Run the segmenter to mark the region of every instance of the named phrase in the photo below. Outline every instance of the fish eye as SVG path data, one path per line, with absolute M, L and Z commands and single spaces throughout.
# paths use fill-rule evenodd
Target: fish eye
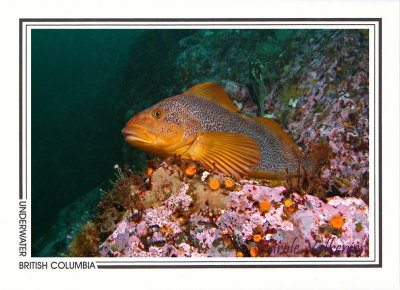
M 159 108 L 158 108 L 154 110 L 153 113 L 153 117 L 157 119 L 160 119 L 163 115 L 163 113 L 161 109 Z

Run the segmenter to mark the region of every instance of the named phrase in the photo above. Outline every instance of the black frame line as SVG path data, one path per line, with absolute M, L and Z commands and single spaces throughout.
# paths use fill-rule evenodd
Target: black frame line
M 21 18 L 20 21 L 25 22 L 267 22 L 286 22 L 290 21 L 297 22 L 301 21 L 324 22 L 330 22 L 334 21 L 339 22 L 350 21 L 348 22 L 359 21 L 378 21 L 381 25 L 382 18 Z
M 201 269 L 214 268 L 220 268 L 218 269 L 227 268 L 242 268 L 240 269 L 247 268 L 376 268 L 379 266 L 373 265 L 356 265 L 358 264 L 352 265 L 295 265 L 246 265 L 245 266 L 239 265 L 178 265 L 97 265 L 97 269 L 196 269 L 203 268 Z
M 200 25 L 198 24 L 127 24 L 127 26 L 133 26 L 131 27 L 138 26 L 159 27 L 164 26 L 162 27 L 168 26 L 172 27 L 177 26 L 182 26 L 182 25 L 195 27 Z M 99 26 L 99 24 L 48 24 L 50 25 L 45 25 L 47 27 L 61 26 L 63 27 L 67 26 L 76 27 L 83 26 L 81 27 Z M 252 24 L 248 23 L 250 24 L 239 24 L 242 26 L 274 26 L 277 24 Z M 237 26 L 237 24 L 209 24 L 208 22 L 207 26 L 222 26 L 220 25 L 229 26 Z M 287 25 L 294 26 L 315 26 L 315 24 L 289 24 Z M 43 24 L 42 24 L 28 24 L 27 26 L 45 26 Z M 119 27 L 122 25 L 120 24 L 108 24 L 105 26 L 114 26 Z M 329 26 L 343 26 L 343 24 L 329 24 Z M 348 26 L 358 26 L 361 24 L 345 24 Z
M 23 194 L 22 185 L 23 187 L 22 178 L 22 169 L 23 165 L 22 160 L 22 150 L 23 152 L 22 143 L 22 120 L 23 118 L 22 113 L 23 115 L 22 109 L 23 111 L 22 104 L 22 96 L 23 92 L 22 90 L 23 86 L 22 79 L 23 74 L 22 49 L 22 37 L 23 27 L 23 23 L 20 19 L 19 32 L 19 199 L 22 200 L 23 198 Z
M 301 24 L 289 23 L 287 25 L 296 26 L 319 25 L 340 26 L 346 25 L 351 26 L 363 25 L 367 23 L 343 23 L 338 24 L 334 22 L 377 22 L 366 24 L 374 26 L 375 44 L 379 51 L 379 80 L 377 84 L 376 75 L 376 50 L 374 56 L 374 69 L 375 91 L 378 91 L 377 102 L 375 102 L 374 115 L 375 122 L 378 121 L 378 142 L 379 146 L 378 155 L 379 165 L 378 172 L 379 182 L 378 186 L 379 230 L 374 236 L 374 245 L 378 248 L 373 261 L 334 261 L 330 260 L 322 261 L 260 261 L 252 260 L 230 261 L 151 261 L 95 261 L 98 269 L 161 269 L 166 268 L 170 269 L 191 268 L 382 268 L 382 145 L 382 18 L 19 18 L 19 25 L 19 189 L 19 200 L 27 200 L 28 185 L 27 180 L 27 98 L 27 65 L 24 68 L 23 55 L 27 61 L 27 26 L 43 26 L 34 22 L 50 23 L 44 26 L 99 26 L 102 22 L 106 26 L 120 26 L 127 22 L 127 26 L 181 26 L 198 26 L 202 25 L 215 26 L 221 25 L 228 26 L 246 25 L 269 26 L 276 25 L 267 22 L 325 22 L 323 23 L 305 23 Z M 25 157 L 25 198 L 23 192 L 23 157 Z M 248 265 L 226 264 L 219 265 L 211 264 L 201 265 L 196 263 L 228 263 L 227 262 L 241 263 Z M 23 124 L 23 105 L 24 89 L 25 87 L 25 123 Z M 246 263 L 298 263 L 302 264 L 268 264 L 258 265 Z M 325 263 L 329 262 L 342 264 L 317 264 L 307 265 L 303 263 L 317 263 L 319 262 Z M 49 24 L 53 22 L 71 22 L 76 24 Z M 376 27 L 379 23 L 379 38 L 376 42 Z M 377 257 L 379 253 L 379 264 L 364 264 L 376 262 Z M 121 265 L 121 263 L 136 263 L 136 265 Z M 25 48 L 23 44 L 23 32 L 25 32 Z M 379 245 L 375 244 L 377 235 L 379 236 Z M 375 116 L 377 103 L 379 116 Z M 109 263 L 117 263 L 120 265 L 106 265 Z M 373 211 L 376 218 L 376 204 Z M 78 22 L 87 22 L 87 24 L 78 24 Z M 25 137 L 25 146 L 23 146 L 23 137 Z M 343 262 L 350 263 L 359 263 L 347 265 Z M 113 24 L 109 22 L 118 22 L 121 24 Z M 23 125 L 25 126 L 25 134 L 23 134 Z M 218 24 L 206 23 L 207 22 L 217 22 Z M 373 142 L 376 144 L 376 134 Z M 23 79 L 25 69 L 25 83 Z M 177 263 L 172 266 L 168 263 Z M 183 22 L 195 22 L 188 24 Z M 375 162 L 377 154 L 374 154 Z M 376 170 L 376 161 L 374 171 Z M 170 24 L 167 22 L 175 22 Z M 375 182 L 374 191 L 376 187 Z

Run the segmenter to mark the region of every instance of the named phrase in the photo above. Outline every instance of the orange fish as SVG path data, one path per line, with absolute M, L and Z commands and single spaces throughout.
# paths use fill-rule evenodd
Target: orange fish
M 310 176 L 315 175 L 327 159 L 330 153 L 330 148 L 326 147 L 320 151 L 305 156 L 293 141 L 273 119 L 259 117 L 250 118 L 239 113 L 239 109 L 233 103 L 225 93 L 222 87 L 215 83 L 204 83 L 194 86 L 182 94 L 168 98 L 141 112 L 129 120 L 122 132 L 125 136 L 125 140 L 131 145 L 159 157 L 164 158 L 175 155 L 185 158 L 199 161 L 204 167 L 221 172 L 239 179 L 245 176 L 272 179 L 286 179 L 288 175 L 293 176 L 305 175 Z

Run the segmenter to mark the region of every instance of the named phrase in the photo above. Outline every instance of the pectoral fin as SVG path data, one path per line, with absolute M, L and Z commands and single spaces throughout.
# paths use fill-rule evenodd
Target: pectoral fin
M 181 157 L 185 158 L 197 160 L 207 167 L 217 170 L 225 174 L 231 175 L 238 179 L 246 175 L 251 171 L 251 167 L 258 165 L 261 159 L 261 154 L 260 149 L 256 141 L 252 138 L 246 135 L 221 132 L 206 132 L 198 134 L 192 145 Z

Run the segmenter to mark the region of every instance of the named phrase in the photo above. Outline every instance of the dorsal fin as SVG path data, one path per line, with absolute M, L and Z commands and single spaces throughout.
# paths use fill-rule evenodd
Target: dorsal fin
M 219 105 L 231 111 L 237 112 L 241 110 L 236 106 L 234 104 L 224 91 L 224 90 L 219 84 L 211 82 L 207 82 L 205 83 L 199 84 L 192 87 L 183 93 L 183 95 L 187 95 L 194 96 L 206 99 Z
M 238 115 L 246 119 L 252 119 L 252 118 L 246 115 L 239 113 Z
M 281 127 L 277 122 L 272 119 L 264 117 L 255 117 L 253 119 L 265 127 L 279 136 L 289 147 L 293 149 L 295 153 L 299 156 L 303 156 L 303 154 L 300 150 L 296 144 Z

